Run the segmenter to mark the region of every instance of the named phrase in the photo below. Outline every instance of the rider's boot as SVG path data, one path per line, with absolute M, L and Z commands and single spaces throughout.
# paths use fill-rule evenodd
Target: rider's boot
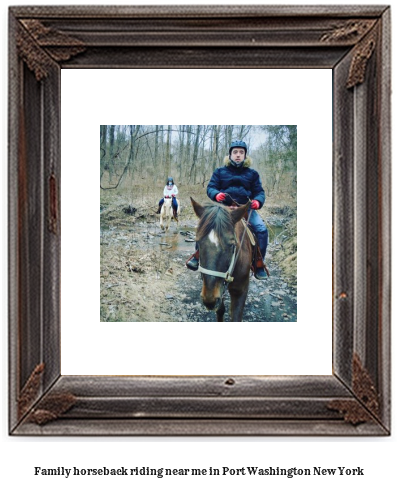
M 258 257 L 256 258 L 255 271 L 254 275 L 256 279 L 261 280 L 267 280 L 268 276 L 266 270 L 263 259 L 265 258 L 268 242 L 268 230 L 262 231 L 257 233 L 258 244 L 259 246 Z
M 161 206 L 159 206 L 157 212 L 156 210 L 156 214 L 160 214 L 161 212 Z
M 267 280 L 267 274 L 265 270 L 264 266 L 260 267 L 257 267 L 254 276 L 255 274 L 255 278 L 259 280 Z
M 197 249 L 196 251 L 189 259 L 186 263 L 187 268 L 191 269 L 189 270 L 197 271 L 199 266 L 199 250 Z

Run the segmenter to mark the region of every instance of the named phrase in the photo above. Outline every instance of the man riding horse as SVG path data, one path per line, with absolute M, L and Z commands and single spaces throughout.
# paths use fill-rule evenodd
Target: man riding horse
M 268 230 L 261 217 L 256 211 L 263 207 L 265 200 L 265 195 L 260 178 L 259 173 L 250 167 L 252 162 L 251 158 L 247 156 L 247 144 L 243 141 L 238 140 L 231 143 L 229 150 L 229 155 L 224 158 L 224 166 L 216 169 L 213 174 L 209 182 L 207 189 L 207 194 L 210 199 L 226 205 L 241 204 L 246 204 L 250 198 L 252 212 L 249 218 L 249 223 L 257 238 L 262 259 L 265 258 L 268 241 Z M 267 275 L 264 266 L 259 267 L 255 266 L 255 277 L 260 280 L 267 280 Z M 195 254 L 187 263 L 187 267 L 195 271 L 197 270 L 199 265 L 198 254 Z

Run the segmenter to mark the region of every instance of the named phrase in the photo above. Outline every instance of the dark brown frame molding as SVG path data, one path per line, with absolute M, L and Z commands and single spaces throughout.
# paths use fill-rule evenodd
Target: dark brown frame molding
M 391 194 L 390 137 L 390 6 L 264 6 L 44 7 L 10 7 L 9 16 L 9 433 L 15 435 L 342 435 L 347 436 L 390 435 L 390 284 L 391 280 L 390 221 Z M 60 69 L 113 68 L 199 68 L 331 68 L 334 82 L 333 191 L 333 347 L 331 376 L 287 377 L 248 376 L 178 377 L 134 377 L 66 376 L 60 374 L 60 259 L 61 235 L 60 194 L 61 167 L 60 154 Z M 330 323 L 330 313 L 326 313 L 326 323 Z

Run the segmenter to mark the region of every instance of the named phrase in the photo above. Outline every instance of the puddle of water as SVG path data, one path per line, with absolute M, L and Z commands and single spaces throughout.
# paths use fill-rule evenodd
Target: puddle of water
M 163 239 L 160 240 L 160 246 L 169 247 L 173 251 L 185 251 L 194 249 L 196 226 L 187 226 L 187 225 L 180 227 L 176 231 L 174 223 L 167 233 L 163 233 Z M 279 244 L 284 238 L 285 234 L 285 230 L 284 226 L 269 226 L 269 244 Z
M 168 250 L 174 253 L 190 254 L 194 251 L 195 245 L 195 240 L 196 224 L 191 224 L 177 225 L 174 221 L 167 232 L 162 231 L 159 225 L 159 221 L 156 219 L 150 222 L 143 220 L 137 220 L 133 223 L 125 222 L 120 223 L 116 226 L 110 226 L 106 223 L 101 225 L 100 230 L 100 234 L 101 240 L 113 239 L 111 241 L 119 241 L 126 240 L 135 243 L 136 247 L 144 250 L 149 246 L 153 247 L 156 246 L 162 251 Z M 269 244 L 279 244 L 284 238 L 285 227 L 281 225 L 268 225 L 269 233 Z
M 269 232 L 269 244 L 279 244 L 283 238 L 285 229 L 284 226 L 270 226 L 269 224 L 268 228 Z
M 167 233 L 162 234 L 160 238 L 159 243 L 161 249 L 167 249 L 175 253 L 179 253 L 190 254 L 194 252 L 195 244 L 195 227 L 191 226 L 183 226 L 176 229 L 172 227 Z

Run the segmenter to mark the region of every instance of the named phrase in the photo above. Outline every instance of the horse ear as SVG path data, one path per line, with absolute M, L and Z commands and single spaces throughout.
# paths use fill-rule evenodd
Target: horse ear
M 248 201 L 248 203 L 239 207 L 232 209 L 231 214 L 233 221 L 233 223 L 237 223 L 238 222 L 244 217 L 248 210 L 250 206 L 251 201 Z
M 190 198 L 191 202 L 196 215 L 197 215 L 198 219 L 199 217 L 200 219 L 204 212 L 204 207 L 197 202 L 191 197 Z

